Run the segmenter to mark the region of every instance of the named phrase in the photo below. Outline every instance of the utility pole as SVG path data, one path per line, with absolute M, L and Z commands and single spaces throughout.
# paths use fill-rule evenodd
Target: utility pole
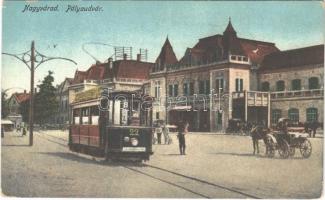
M 35 43 L 36 42 L 32 41 L 31 46 L 31 50 L 28 51 L 21 54 L 16 54 L 4 53 L 4 52 L 1 54 L 12 56 L 23 62 L 29 69 L 31 73 L 30 86 L 30 100 L 29 121 L 29 146 L 33 146 L 33 134 L 34 114 L 34 74 L 36 69 L 43 63 L 50 60 L 59 59 L 69 61 L 76 65 L 78 64 L 74 61 L 70 59 L 61 57 L 48 57 L 40 53 L 36 50 L 35 49 Z M 37 63 L 36 65 L 35 67 L 35 63 Z M 35 58 L 38 57 L 38 59 Z
M 33 144 L 33 130 L 34 112 L 34 74 L 35 68 L 34 70 L 35 54 L 35 46 L 34 41 L 32 41 L 31 46 L 31 57 L 30 62 L 31 60 L 31 66 L 30 70 L 31 74 L 30 87 L 30 104 L 29 121 L 29 145 L 32 146 Z

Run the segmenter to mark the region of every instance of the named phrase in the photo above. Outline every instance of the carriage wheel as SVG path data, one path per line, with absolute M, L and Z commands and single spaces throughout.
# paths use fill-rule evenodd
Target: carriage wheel
M 289 157 L 290 153 L 289 152 L 290 147 L 288 143 L 286 142 L 288 141 L 282 140 L 279 144 L 279 148 L 278 150 L 280 157 L 285 159 Z
M 292 157 L 295 155 L 295 147 L 290 147 L 289 152 L 289 156 Z
M 300 149 L 301 155 L 305 158 L 309 158 L 312 152 L 312 147 L 311 142 L 307 139 L 305 139 L 304 142 L 303 141 L 300 145 Z
M 268 154 L 267 155 L 269 158 L 273 158 L 275 155 L 275 147 L 274 149 L 273 145 L 271 145 L 268 150 Z

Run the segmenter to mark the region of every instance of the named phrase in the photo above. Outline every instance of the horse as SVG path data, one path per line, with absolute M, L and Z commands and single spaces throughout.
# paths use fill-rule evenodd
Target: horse
M 253 149 L 254 147 L 253 155 L 254 153 L 254 156 L 256 151 L 258 155 L 259 153 L 259 140 L 263 140 L 266 146 L 267 146 L 268 142 L 267 140 L 267 136 L 270 132 L 271 131 L 267 128 L 263 128 L 262 126 L 253 126 L 250 132 L 251 134 L 252 139 L 253 143 Z M 268 153 L 268 149 L 266 149 L 266 154 Z

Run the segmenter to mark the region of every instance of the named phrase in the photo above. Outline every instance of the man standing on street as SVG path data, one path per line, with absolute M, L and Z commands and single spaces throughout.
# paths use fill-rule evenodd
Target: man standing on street
M 162 131 L 162 127 L 160 123 L 158 122 L 157 121 L 157 126 L 156 130 L 157 136 L 158 144 L 161 144 L 161 139 Z
M 178 127 L 178 136 L 179 142 L 180 154 L 182 155 L 186 155 L 185 152 L 186 145 L 185 138 L 185 134 L 189 133 L 188 132 L 188 126 L 189 126 L 188 122 L 184 122 L 186 123 L 180 123 Z
M 164 140 L 165 144 L 169 144 L 169 130 L 165 122 L 164 124 L 163 128 L 162 132 L 163 130 Z

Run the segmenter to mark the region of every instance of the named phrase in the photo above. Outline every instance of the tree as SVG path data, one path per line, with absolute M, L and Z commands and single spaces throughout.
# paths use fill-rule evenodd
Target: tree
M 49 121 L 55 113 L 56 112 L 58 107 L 58 103 L 56 99 L 55 91 L 56 91 L 55 87 L 52 85 L 54 80 L 53 73 L 52 71 L 48 71 L 48 74 L 44 79 L 40 85 L 38 85 L 39 91 L 39 92 L 35 94 L 34 109 L 34 118 L 36 123 L 43 124 Z
M 22 102 L 21 103 L 19 107 L 19 110 L 22 116 L 22 120 L 25 122 L 29 122 L 29 108 L 30 104 L 29 102 L 31 101 L 27 100 Z
M 5 118 L 9 113 L 9 109 L 8 100 L 6 99 L 7 95 L 5 91 L 2 91 L 1 96 L 2 96 L 1 103 L 1 118 Z

